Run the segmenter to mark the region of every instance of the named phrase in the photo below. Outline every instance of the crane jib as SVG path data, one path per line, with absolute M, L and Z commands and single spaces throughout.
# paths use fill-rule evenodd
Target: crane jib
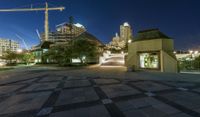
M 65 9 L 65 7 L 57 7 L 53 8 L 47 8 L 49 9 L 43 8 L 32 8 L 28 9 L 30 8 L 18 9 L 0 9 L 0 12 L 10 12 L 23 11 L 39 11 L 52 10 L 60 10 L 61 11 Z

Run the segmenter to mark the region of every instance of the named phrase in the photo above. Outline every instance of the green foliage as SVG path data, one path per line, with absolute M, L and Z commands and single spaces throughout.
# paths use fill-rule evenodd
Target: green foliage
M 196 58 L 195 59 L 195 60 L 190 61 L 184 60 L 179 62 L 179 69 L 182 70 L 199 70 L 200 68 L 200 56 Z
M 98 49 L 95 43 L 92 42 L 82 38 L 81 38 L 69 42 L 65 44 L 59 45 L 57 45 L 49 49 L 50 50 L 46 53 L 45 54 L 46 57 L 63 66 L 72 64 L 71 61 L 72 58 L 79 58 L 81 60 L 81 64 L 85 64 L 87 60 L 87 58 L 94 57 L 96 57 L 98 54 Z
M 31 53 L 21 53 L 23 54 L 18 54 L 18 59 L 22 61 L 27 64 L 28 64 L 34 60 L 34 55 Z
M 195 61 L 200 62 L 200 56 L 196 58 Z
M 98 50 L 95 44 L 90 41 L 83 39 L 77 39 L 79 40 L 75 40 L 72 45 L 73 51 L 72 50 L 73 54 L 73 57 L 78 58 L 80 59 L 82 64 L 86 62 L 84 62 L 84 57 L 88 58 L 89 57 L 96 57 L 98 54 Z
M 71 53 L 72 53 L 70 48 L 65 44 L 63 45 L 57 45 L 50 48 L 47 53 L 44 54 L 45 57 L 51 60 L 51 62 L 54 62 L 59 64 L 60 65 L 65 65 L 70 63 L 70 57 L 72 56 Z
M 3 56 L 4 59 L 8 60 L 9 64 L 15 63 L 17 58 L 17 53 L 15 52 L 10 51 L 6 51 L 4 55 Z

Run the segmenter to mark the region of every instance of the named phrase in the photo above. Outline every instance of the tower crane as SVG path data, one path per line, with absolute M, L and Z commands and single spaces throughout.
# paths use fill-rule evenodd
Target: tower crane
M 49 23 L 48 19 L 49 21 L 48 16 L 48 12 L 51 11 L 58 10 L 62 11 L 66 8 L 64 7 L 48 7 L 48 3 L 47 2 L 45 3 L 46 7 L 44 8 L 34 8 L 30 7 L 32 8 L 27 8 L 13 9 L 0 9 L 0 12 L 24 12 L 28 11 L 26 12 L 30 11 L 28 12 L 35 11 L 45 11 L 45 19 L 44 23 L 45 37 L 45 41 L 48 41 L 49 35 Z

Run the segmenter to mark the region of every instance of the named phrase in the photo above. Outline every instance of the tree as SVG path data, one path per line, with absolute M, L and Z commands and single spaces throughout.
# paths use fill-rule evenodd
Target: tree
M 85 64 L 87 60 L 88 59 L 94 57 L 95 57 L 99 54 L 98 51 L 97 45 L 93 42 L 85 39 L 83 38 L 79 38 L 81 39 L 74 40 L 72 45 L 74 46 L 72 46 L 73 50 L 72 48 L 73 52 L 73 57 L 78 58 L 81 60 L 81 64 Z
M 193 64 L 196 69 L 200 69 L 200 56 L 196 58 L 195 57 L 194 63 L 195 64 Z
M 34 58 L 34 55 L 31 53 L 24 53 L 23 56 L 22 60 L 28 65 Z
M 44 55 L 49 59 L 54 61 L 60 65 L 67 65 L 72 64 L 72 60 L 73 58 L 77 58 L 80 59 L 81 63 L 82 64 L 86 64 L 87 60 L 90 58 L 95 57 L 99 54 L 98 51 L 97 45 L 91 41 L 87 40 L 83 38 L 79 38 L 79 39 L 72 40 L 67 43 L 61 45 L 57 45 L 50 48 L 49 51 Z
M 11 64 L 15 61 L 16 62 L 17 57 L 17 53 L 9 50 L 5 52 L 3 56 L 3 58 L 9 61 L 9 64 Z
M 63 66 L 64 65 L 70 64 L 71 63 L 72 53 L 71 46 L 68 42 L 68 44 L 56 45 L 50 48 L 47 53 L 46 53 L 43 55 L 51 60 L 51 62 L 59 63 L 58 64 Z
M 35 57 L 34 56 L 32 53 L 27 52 L 25 53 L 21 53 L 17 54 L 17 59 L 22 62 L 28 65 L 29 63 L 33 61 Z

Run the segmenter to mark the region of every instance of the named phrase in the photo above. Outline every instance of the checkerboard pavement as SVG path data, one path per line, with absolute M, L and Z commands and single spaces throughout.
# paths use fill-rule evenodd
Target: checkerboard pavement
M 130 80 L 113 78 L 89 77 L 77 77 L 61 75 L 49 75 L 44 75 L 28 79 L 15 81 L 0 85 L 0 117 L 200 117 L 200 84 L 192 82 L 185 82 L 175 81 L 177 82 L 168 81 L 138 80 Z

